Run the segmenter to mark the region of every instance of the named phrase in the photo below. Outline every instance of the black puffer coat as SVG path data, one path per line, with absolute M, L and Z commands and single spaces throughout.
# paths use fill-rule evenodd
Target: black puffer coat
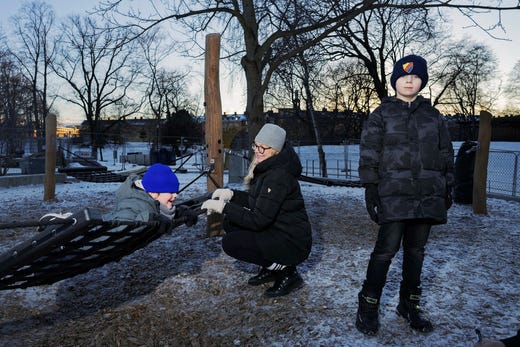
M 445 201 L 447 189 L 451 189 L 454 181 L 453 170 L 454 165 L 453 148 L 446 125 L 439 113 L 430 103 L 428 99 L 418 96 L 413 102 L 408 103 L 394 97 L 385 98 L 380 106 L 373 111 L 364 125 L 361 137 L 359 171 L 361 183 L 366 184 L 374 183 L 378 185 L 378 190 L 381 201 L 381 208 L 378 212 L 379 224 L 395 221 L 423 218 L 434 224 L 447 223 L 447 211 Z
M 250 192 L 234 191 L 233 199 L 225 205 L 223 212 L 229 221 L 240 228 L 256 232 L 256 240 L 262 251 L 263 255 L 267 260 L 288 265 L 296 265 L 304 261 L 310 253 L 312 242 L 311 228 L 298 181 L 302 168 L 299 158 L 292 147 L 287 142 L 280 153 L 263 161 L 256 166 L 254 172 L 254 177 L 250 183 Z

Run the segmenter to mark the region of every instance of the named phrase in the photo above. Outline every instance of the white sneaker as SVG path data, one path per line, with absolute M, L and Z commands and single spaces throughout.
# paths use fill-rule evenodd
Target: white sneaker
M 66 213 L 61 213 L 63 214 L 57 213 L 49 213 L 42 216 L 39 220 L 39 222 L 48 223 L 54 221 L 63 221 L 69 218 L 74 213 L 68 212 Z M 48 226 L 53 224 L 45 224 L 47 225 L 42 225 L 38 226 L 37 231 L 41 231 L 45 230 Z M 62 224 L 64 223 L 60 223 L 58 224 Z

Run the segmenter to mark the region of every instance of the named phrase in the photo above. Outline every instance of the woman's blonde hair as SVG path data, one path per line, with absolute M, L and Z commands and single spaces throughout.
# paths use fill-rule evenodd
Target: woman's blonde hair
M 254 155 L 249 166 L 247 175 L 244 178 L 244 184 L 249 188 L 251 180 L 253 179 L 254 175 L 254 170 L 257 164 L 256 159 L 256 155 Z
M 251 180 L 253 179 L 254 175 L 254 169 L 255 169 L 257 164 L 256 155 L 253 155 L 250 166 L 249 166 L 247 175 L 244 178 L 244 179 L 243 183 L 249 188 Z M 276 155 L 280 153 L 280 152 L 273 149 L 273 155 Z

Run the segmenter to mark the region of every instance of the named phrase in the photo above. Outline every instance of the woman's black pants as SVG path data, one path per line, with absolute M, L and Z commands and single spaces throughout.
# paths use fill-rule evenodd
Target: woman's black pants
M 224 219 L 224 223 L 223 227 L 226 232 L 222 239 L 222 247 L 225 253 L 236 259 L 266 267 L 270 266 L 274 262 L 264 259 L 264 258 L 256 240 L 255 232 L 241 229 Z

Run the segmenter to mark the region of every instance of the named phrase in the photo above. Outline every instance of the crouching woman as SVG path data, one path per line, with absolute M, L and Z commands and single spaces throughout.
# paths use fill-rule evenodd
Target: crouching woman
M 249 279 L 248 283 L 254 286 L 274 281 L 273 286 L 266 290 L 265 297 L 276 297 L 286 295 L 302 286 L 304 281 L 297 271 L 296 266 L 306 260 L 310 252 L 312 243 L 311 227 L 298 181 L 302 168 L 298 155 L 286 140 L 286 130 L 274 124 L 265 124 L 258 133 L 252 146 L 254 157 L 245 180 L 247 191 L 224 189 L 217 189 L 213 194 L 211 199 L 204 202 L 201 207 L 211 213 L 215 212 L 224 214 L 224 229 L 226 233 L 222 240 L 222 247 L 226 254 L 236 259 L 259 265 L 261 269 L 257 275 Z

